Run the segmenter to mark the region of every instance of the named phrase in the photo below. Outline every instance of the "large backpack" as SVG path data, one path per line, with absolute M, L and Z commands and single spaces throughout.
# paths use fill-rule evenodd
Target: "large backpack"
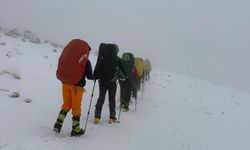
M 147 71 L 147 61 L 146 60 L 142 60 L 142 64 L 143 70 L 146 74 Z
M 94 72 L 97 77 L 97 78 L 107 80 L 111 80 L 114 78 L 116 71 L 117 64 L 118 58 L 117 54 L 118 54 L 119 49 L 117 45 L 115 44 L 100 43 L 97 61 Z
M 131 78 L 133 74 L 132 71 L 133 71 L 134 63 L 134 55 L 131 53 L 130 53 L 126 52 L 128 53 L 123 53 L 122 57 L 122 61 L 124 69 L 129 78 Z
M 149 59 L 145 59 L 147 60 L 143 60 L 143 68 L 146 73 L 147 73 L 151 72 L 152 68 L 151 69 L 151 64 Z
M 79 39 L 73 39 L 73 40 L 68 43 L 68 44 L 63 50 L 61 54 L 58 62 L 58 66 L 56 74 L 58 79 L 63 83 L 71 84 L 74 85 L 78 83 L 82 78 L 84 75 L 85 67 L 89 53 L 90 48 L 87 42 L 84 41 Z
M 143 68 L 142 59 L 138 57 L 135 57 L 135 66 L 138 72 L 138 76 L 139 74 L 140 78 L 143 74 Z

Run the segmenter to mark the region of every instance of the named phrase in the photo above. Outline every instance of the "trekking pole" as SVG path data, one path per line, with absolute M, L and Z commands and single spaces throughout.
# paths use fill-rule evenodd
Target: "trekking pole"
M 135 99 L 135 112 L 137 109 L 137 96 Z
M 96 80 L 95 78 L 94 83 L 91 96 L 90 102 L 89 106 L 86 120 L 85 127 L 83 133 L 84 131 L 83 135 L 86 131 L 88 119 L 90 112 L 90 110 L 92 102 L 94 90 L 95 88 Z
M 143 81 L 141 85 L 142 85 L 141 91 L 142 93 L 142 98 L 143 100 L 143 96 L 144 92 L 143 94 L 144 90 L 144 84 Z
M 122 104 L 120 104 L 120 108 L 118 118 L 117 123 L 120 123 L 120 120 L 119 122 L 121 113 L 122 108 Z
M 118 114 L 118 119 L 117 123 L 120 123 L 120 120 L 119 122 L 121 113 L 122 107 L 120 104 L 119 116 Z

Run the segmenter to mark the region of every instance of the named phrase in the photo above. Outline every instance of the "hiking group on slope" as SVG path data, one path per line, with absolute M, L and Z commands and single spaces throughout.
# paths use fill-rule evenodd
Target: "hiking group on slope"
M 106 92 L 108 92 L 109 106 L 109 123 L 115 122 L 117 121 L 116 114 L 116 101 L 117 81 L 119 82 L 120 88 L 120 110 L 125 112 L 129 110 L 129 105 L 131 101 L 131 95 L 137 102 L 137 93 L 143 83 L 150 79 L 151 64 L 149 60 L 143 60 L 142 58 L 136 57 L 131 53 L 127 52 L 122 54 L 121 59 L 118 55 L 119 49 L 116 44 L 100 43 L 97 61 L 93 72 L 91 63 L 88 58 L 91 50 L 90 46 L 86 41 L 79 39 L 74 39 L 69 42 L 63 50 L 58 61 L 58 66 L 56 74 L 58 79 L 62 82 L 62 90 L 63 102 L 61 109 L 54 125 L 54 132 L 60 133 L 64 120 L 68 112 L 72 109 L 72 127 L 71 136 L 78 136 L 84 134 L 85 130 L 80 127 L 81 105 L 83 95 L 85 90 L 86 78 L 90 80 L 94 80 L 94 86 L 97 79 L 99 83 L 99 95 L 95 107 L 95 114 L 94 123 L 98 124 L 101 120 L 102 107 L 105 101 Z M 92 96 L 93 98 L 93 91 Z

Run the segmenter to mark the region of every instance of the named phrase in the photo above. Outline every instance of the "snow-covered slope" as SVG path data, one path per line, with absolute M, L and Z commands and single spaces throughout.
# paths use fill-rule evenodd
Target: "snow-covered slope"
M 0 33 L 0 150 L 66 150 L 70 149 L 77 150 L 83 149 L 92 150 L 150 150 L 154 149 L 183 150 L 225 150 L 250 149 L 250 144 L 248 140 L 250 137 L 250 119 L 248 115 L 250 111 L 250 93 L 235 92 L 228 88 L 183 75 L 176 74 L 159 69 L 154 68 L 151 76 L 151 80 L 144 85 L 144 92 L 139 93 L 137 112 L 134 109 L 134 102 L 129 112 L 121 114 L 120 123 L 108 124 L 108 104 L 107 99 L 103 109 L 102 122 L 97 125 L 93 124 L 94 106 L 98 97 L 98 83 L 96 86 L 87 131 L 82 137 L 70 137 L 71 125 L 71 114 L 68 115 L 62 130 L 60 134 L 53 134 L 52 128 L 62 102 L 61 98 L 61 84 L 56 78 L 55 74 L 57 62 L 61 49 L 56 49 L 46 44 L 36 44 L 23 41 L 17 38 L 10 38 Z M 87 90 L 83 97 L 81 127 L 85 124 L 86 116 L 93 84 L 93 81 L 88 81 L 86 87 Z M 91 55 L 90 58 L 93 65 L 95 65 L 96 59 L 96 55 Z M 9 96 L 15 92 L 21 96 L 15 98 Z M 117 95 L 117 104 L 119 104 L 118 99 Z

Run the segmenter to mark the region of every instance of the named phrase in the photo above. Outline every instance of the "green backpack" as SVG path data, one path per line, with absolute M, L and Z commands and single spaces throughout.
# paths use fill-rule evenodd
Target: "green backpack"
M 123 68 L 124 66 L 125 71 L 128 76 L 129 79 L 133 78 L 132 77 L 132 71 L 134 67 L 134 55 L 131 53 L 125 52 L 127 53 L 123 53 L 122 58 Z

